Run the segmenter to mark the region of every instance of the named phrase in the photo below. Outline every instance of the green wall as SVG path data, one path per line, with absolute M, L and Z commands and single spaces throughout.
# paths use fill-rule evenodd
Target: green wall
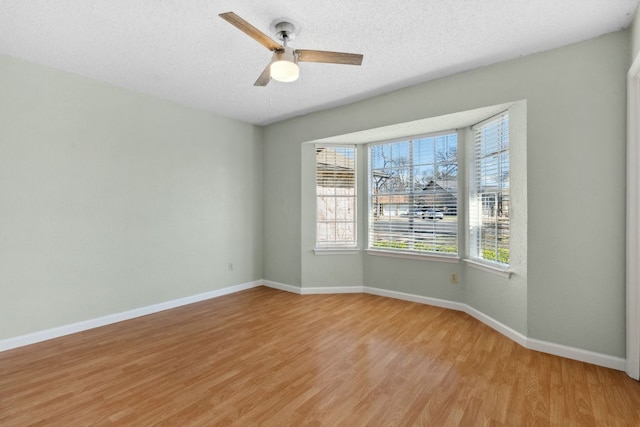
M 268 126 L 265 130 L 265 279 L 296 286 L 362 285 L 464 302 L 531 338 L 621 357 L 625 356 L 625 285 L 624 281 L 625 237 L 625 154 L 626 76 L 630 54 L 630 35 L 626 31 L 611 34 L 589 41 L 459 74 L 341 107 L 307 115 Z M 520 100 L 526 100 L 527 130 L 526 146 L 527 240 L 524 278 L 507 280 L 458 265 L 463 282 L 457 288 L 447 283 L 452 265 L 434 262 L 374 257 L 369 255 L 321 256 L 313 254 L 313 231 L 306 220 L 314 211 L 303 186 L 308 180 L 308 152 L 302 143 L 333 136 Z
M 621 357 L 625 354 L 625 305 L 624 296 L 626 75 L 635 38 L 630 31 L 611 34 L 590 41 L 470 71 L 348 105 L 308 115 L 260 128 L 0 55 L 0 260 L 0 340 L 263 278 L 298 287 L 333 286 L 368 286 L 463 302 L 531 338 Z M 316 256 L 313 252 L 313 207 L 309 200 L 309 141 L 521 100 L 526 102 L 526 181 L 525 247 L 524 269 L 509 280 L 456 264 L 377 257 L 365 254 Z M 447 282 L 452 269 L 460 273 L 461 284 L 454 286 Z M 363 200 L 360 211 L 362 221 L 367 207 Z
M 0 55 L 0 269 L 0 340 L 260 279 L 262 275 L 262 176 L 263 170 L 262 129 L 47 68 Z

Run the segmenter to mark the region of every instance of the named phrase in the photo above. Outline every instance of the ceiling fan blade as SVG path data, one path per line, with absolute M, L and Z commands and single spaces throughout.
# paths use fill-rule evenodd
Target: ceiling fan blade
M 282 48 L 282 46 L 252 25 L 234 13 L 232 12 L 227 12 L 219 14 L 220 17 L 236 27 L 257 41 L 268 49 L 272 51 Z
M 295 51 L 297 52 L 299 62 L 314 62 L 329 63 L 353 65 L 361 65 L 363 59 L 363 55 L 350 53 L 310 50 L 299 49 Z
M 254 86 L 265 86 L 269 83 L 271 79 L 270 70 L 271 63 L 269 63 L 265 69 L 263 71 L 254 84 Z

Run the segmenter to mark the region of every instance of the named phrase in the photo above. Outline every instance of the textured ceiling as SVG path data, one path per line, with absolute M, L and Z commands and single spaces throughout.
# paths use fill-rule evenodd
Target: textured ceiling
M 398 2 L 371 0 L 267 0 L 259 2 L 244 0 L 0 0 L 0 53 L 45 65 L 255 124 L 268 124 L 287 118 L 355 101 L 403 87 L 512 58 L 558 47 L 626 28 L 631 21 L 639 0 L 405 0 Z M 300 32 L 290 46 L 297 48 L 339 51 L 365 54 L 362 66 L 304 63 L 300 64 L 301 79 L 293 83 L 272 82 L 266 87 L 254 87 L 253 83 L 272 57 L 268 50 L 216 15 L 231 10 L 275 39 L 269 25 L 277 18 L 288 17 L 300 26 Z

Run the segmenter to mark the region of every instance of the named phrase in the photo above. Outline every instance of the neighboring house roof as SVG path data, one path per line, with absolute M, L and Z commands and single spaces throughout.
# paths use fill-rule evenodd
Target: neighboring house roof
M 355 180 L 355 158 L 346 156 L 332 148 L 326 147 L 320 147 L 316 149 L 316 178 L 319 186 L 328 187 L 353 187 Z
M 349 169 L 353 170 L 355 165 L 355 158 L 349 157 L 344 155 L 335 149 L 328 147 L 318 147 L 316 150 L 316 163 L 326 165 L 329 167 L 331 166 L 343 169 Z
M 453 179 L 451 180 L 432 180 L 428 182 L 426 186 L 421 189 L 424 191 L 434 191 L 438 192 L 442 191 L 452 193 L 452 194 L 457 192 L 457 179 Z

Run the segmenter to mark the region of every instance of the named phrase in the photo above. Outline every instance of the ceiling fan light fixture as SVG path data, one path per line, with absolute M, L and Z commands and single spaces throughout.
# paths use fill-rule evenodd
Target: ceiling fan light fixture
M 232 12 L 226 12 L 218 15 L 223 19 L 258 42 L 273 53 L 272 60 L 264 69 L 253 86 L 265 87 L 272 79 L 284 82 L 292 82 L 298 79 L 299 73 L 298 62 L 309 62 L 354 65 L 361 65 L 363 58 L 362 54 L 301 49 L 292 49 L 287 46 L 287 42 L 294 39 L 299 28 L 290 19 L 282 18 L 272 22 L 271 27 L 282 44 L 275 41 L 251 24 Z
M 270 74 L 272 79 L 282 82 L 292 82 L 298 79 L 299 75 L 299 68 L 297 64 L 297 59 L 294 50 L 291 48 L 284 46 L 282 50 L 275 51 L 274 53 L 272 62 L 270 66 Z

